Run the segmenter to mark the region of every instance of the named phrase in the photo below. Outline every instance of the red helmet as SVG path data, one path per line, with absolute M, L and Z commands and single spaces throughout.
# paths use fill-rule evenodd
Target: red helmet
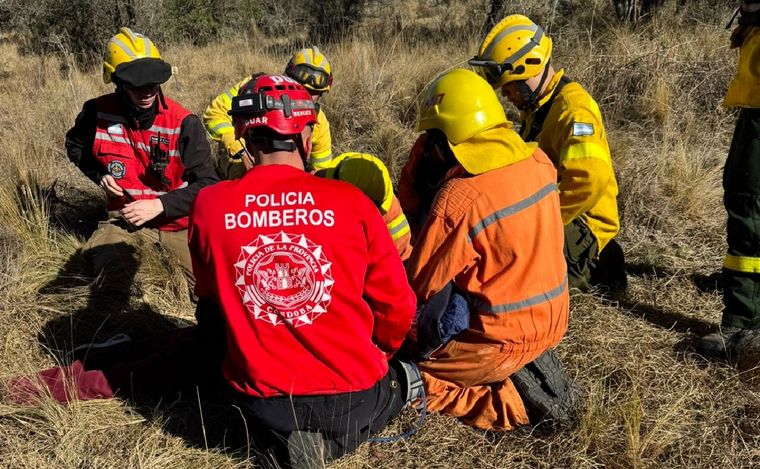
M 235 137 L 238 139 L 245 136 L 251 129 L 269 129 L 277 134 L 284 135 L 298 135 L 306 126 L 317 123 L 317 114 L 316 107 L 306 89 L 292 78 L 285 76 L 264 74 L 254 77 L 239 89 L 238 94 L 232 101 L 232 107 L 228 114 L 232 116 L 235 129 Z

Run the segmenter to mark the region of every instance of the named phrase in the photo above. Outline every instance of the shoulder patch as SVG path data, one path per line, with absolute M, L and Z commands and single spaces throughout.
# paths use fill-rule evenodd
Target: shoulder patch
M 592 123 L 588 123 L 574 122 L 573 125 L 573 136 L 590 136 L 594 134 L 594 127 Z

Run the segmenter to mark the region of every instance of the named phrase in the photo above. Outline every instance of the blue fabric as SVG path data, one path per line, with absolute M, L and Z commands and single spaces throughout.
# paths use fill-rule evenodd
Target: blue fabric
M 453 293 L 451 296 L 445 312 L 441 318 L 438 326 L 442 344 L 446 344 L 452 338 L 469 327 L 469 307 L 465 297 L 457 293 Z
M 412 329 L 412 336 L 414 337 L 413 354 L 419 358 L 426 359 L 436 350 L 447 343 L 455 336 L 469 327 L 469 307 L 467 299 L 457 291 L 452 281 L 450 282 L 426 302 L 418 307 Z

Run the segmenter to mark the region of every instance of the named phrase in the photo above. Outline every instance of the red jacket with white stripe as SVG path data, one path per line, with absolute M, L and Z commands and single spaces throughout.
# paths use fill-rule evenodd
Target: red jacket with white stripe
M 356 188 L 345 182 L 319 178 L 299 169 L 283 165 L 253 167 L 242 179 L 225 181 L 202 190 L 195 201 L 190 217 L 190 245 L 198 298 L 218 302 L 226 340 L 223 373 L 227 381 L 239 392 L 258 398 L 288 395 L 324 395 L 366 390 L 383 378 L 388 370 L 387 359 L 398 349 L 410 327 L 416 301 L 388 230 L 374 204 Z
M 160 198 L 164 206 L 164 214 L 149 222 L 147 226 L 164 230 L 175 231 L 187 228 L 187 214 L 191 203 L 200 188 L 217 180 L 210 158 L 210 150 L 198 118 L 173 100 L 164 97 L 166 107 L 157 102 L 154 108 L 142 112 L 136 117 L 130 114 L 135 111 L 125 104 L 124 99 L 115 92 L 86 102 L 73 128 L 67 133 L 66 143 L 68 156 L 85 174 L 96 182 L 106 174 L 112 175 L 128 196 L 109 200 L 108 210 L 119 210 L 131 200 L 151 199 Z M 154 150 L 160 150 L 166 157 L 165 166 L 159 169 L 162 179 L 157 171 L 150 171 Z

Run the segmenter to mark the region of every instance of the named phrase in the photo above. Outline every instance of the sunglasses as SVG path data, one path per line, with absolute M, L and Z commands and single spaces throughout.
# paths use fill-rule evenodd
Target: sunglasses
M 322 70 L 317 70 L 304 65 L 296 65 L 291 72 L 291 76 L 302 84 L 311 86 L 318 89 L 326 88 L 332 84 L 332 76 L 324 71 Z
M 515 72 L 514 68 L 512 64 L 507 62 L 503 63 L 498 63 L 493 60 L 481 59 L 475 56 L 475 58 L 468 60 L 468 64 L 472 66 L 477 74 L 484 78 L 490 84 L 496 83 L 501 76 L 506 72 Z

